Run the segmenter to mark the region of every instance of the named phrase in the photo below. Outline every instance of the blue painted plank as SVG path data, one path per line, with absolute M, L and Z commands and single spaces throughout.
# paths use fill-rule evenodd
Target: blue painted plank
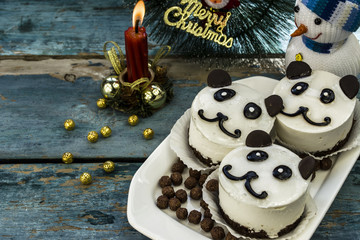
M 70 165 L 60 164 L 42 164 L 4 165 L 0 166 L 1 199 L 0 206 L 2 210 L 0 214 L 0 239 L 115 239 L 146 239 L 129 225 L 126 217 L 127 195 L 130 182 L 134 173 L 141 164 L 124 164 L 117 164 L 115 172 L 108 174 L 103 171 L 101 164 L 74 164 Z M 87 186 L 80 184 L 79 177 L 85 171 L 91 173 L 94 180 L 92 184 Z
M 57 79 L 47 75 L 32 75 L 22 76 L 0 76 L 0 93 L 1 97 L 0 101 L 1 119 L 2 125 L 0 129 L 0 159 L 60 159 L 64 152 L 73 152 L 75 159 L 102 158 L 144 159 L 155 149 L 170 132 L 173 125 L 176 121 L 191 104 L 193 98 L 202 86 L 191 86 L 191 81 L 174 80 L 174 84 L 183 86 L 174 88 L 174 98 L 172 102 L 149 118 L 140 119 L 139 124 L 133 127 L 129 125 L 127 121 L 129 114 L 116 111 L 110 108 L 102 110 L 97 107 L 96 103 L 97 99 L 102 97 L 100 90 L 100 81 L 95 81 L 89 78 L 79 78 L 73 83 Z M 97 131 L 100 135 L 100 128 L 107 125 L 113 130 L 112 137 L 106 138 L 100 137 L 97 143 L 89 143 L 86 138 L 89 131 Z M 75 120 L 76 128 L 72 131 L 66 131 L 63 126 L 64 121 L 69 118 Z M 145 128 L 152 128 L 156 134 L 152 140 L 145 140 L 142 133 Z
M 131 25 L 132 11 L 136 0 L 80 0 L 82 1 L 69 0 L 65 1 L 61 0 L 44 1 L 34 0 L 0 0 L 0 54 L 13 56 L 26 54 L 35 55 L 76 55 L 84 53 L 87 54 L 101 54 L 103 43 L 110 40 L 118 42 L 124 50 L 124 32 Z M 159 46 L 149 37 L 149 42 L 150 54 L 154 54 Z M 288 39 L 283 39 L 283 50 L 285 50 Z M 360 37 L 360 29 L 356 34 Z M 177 1 L 173 1 L 175 6 Z
M 92 0 L 76 1 L 48 1 L 26 0 L 13 1 L 7 0 L 2 0 L 0 7 L 0 54 L 5 55 L 33 54 L 40 55 L 73 55 L 81 53 L 101 53 L 102 49 L 102 44 L 106 41 L 112 40 L 120 43 L 124 43 L 124 32 L 131 24 L 131 17 L 134 1 L 113 0 L 99 1 Z
M 131 227 L 127 220 L 126 214 L 127 196 L 132 177 L 141 164 L 137 163 L 116 163 L 116 170 L 112 173 L 108 174 L 103 171 L 101 163 L 74 163 L 69 165 L 61 164 L 0 164 L 0 183 L 1 187 L 0 196 L 0 239 L 7 239 L 119 239 L 128 240 L 148 239 Z M 359 207 L 360 198 L 359 194 L 360 188 L 360 162 L 357 162 L 351 172 L 328 212 L 313 236 L 311 240 L 336 240 L 340 239 L 347 240 L 359 239 L 360 220 Z M 92 174 L 94 181 L 91 185 L 85 186 L 80 184 L 79 176 L 86 171 Z

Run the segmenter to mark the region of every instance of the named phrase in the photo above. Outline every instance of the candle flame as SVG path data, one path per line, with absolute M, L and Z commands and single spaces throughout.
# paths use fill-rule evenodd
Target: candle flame
M 140 0 L 141 1 L 138 1 L 134 9 L 133 14 L 133 18 L 132 20 L 133 24 L 134 29 L 136 25 L 136 21 L 139 20 L 140 22 L 140 24 L 142 24 L 145 13 L 145 6 L 144 1 Z

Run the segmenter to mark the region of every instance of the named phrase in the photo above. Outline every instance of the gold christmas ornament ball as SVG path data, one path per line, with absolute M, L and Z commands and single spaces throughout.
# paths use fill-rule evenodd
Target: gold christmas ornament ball
M 62 161 L 66 164 L 71 164 L 73 161 L 73 154 L 69 152 L 65 152 L 62 156 Z
M 112 131 L 110 127 L 106 126 L 105 126 L 103 127 L 102 127 L 100 131 L 103 137 L 105 137 L 105 138 L 110 136 L 112 133 Z
M 97 100 L 97 104 L 98 108 L 103 109 L 107 107 L 106 100 L 103 98 L 101 98 Z
M 150 128 L 148 128 L 144 130 L 143 134 L 144 138 L 148 140 L 152 139 L 154 135 L 154 131 Z
M 105 172 L 110 173 L 114 171 L 115 170 L 115 166 L 114 162 L 110 161 L 106 161 L 103 165 L 103 168 Z
M 98 133 L 95 131 L 91 131 L 89 132 L 87 137 L 88 141 L 93 143 L 97 142 L 98 138 Z
M 139 119 L 137 115 L 131 115 L 128 119 L 128 123 L 132 126 L 134 126 L 138 124 Z
M 69 131 L 73 130 L 75 127 L 75 122 L 71 119 L 67 119 L 66 121 L 65 119 L 64 125 L 65 129 Z
M 81 183 L 85 185 L 88 185 L 92 183 L 92 177 L 89 173 L 85 172 L 81 174 L 80 179 Z
M 160 108 L 165 102 L 166 100 L 166 91 L 163 90 L 159 85 L 155 84 L 150 84 L 149 86 L 145 88 L 145 89 L 142 93 L 142 101 L 150 106 L 154 109 Z
M 109 76 L 104 79 L 101 85 L 101 92 L 105 99 L 113 99 L 120 91 L 120 82 L 118 78 L 118 76 L 114 75 L 113 76 Z

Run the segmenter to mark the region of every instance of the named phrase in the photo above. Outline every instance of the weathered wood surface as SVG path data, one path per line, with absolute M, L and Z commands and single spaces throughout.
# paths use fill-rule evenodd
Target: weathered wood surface
M 96 103 L 97 99 L 102 97 L 100 90 L 101 78 L 110 72 L 108 63 L 103 60 L 51 60 L 35 61 L 2 60 L 0 67 L 0 117 L 2 124 L 0 138 L 0 162 L 6 160 L 20 160 L 28 161 L 32 159 L 59 160 L 64 152 L 72 152 L 77 159 L 104 159 L 109 158 L 137 160 L 147 158 L 169 133 L 175 122 L 191 104 L 192 100 L 199 90 L 204 87 L 207 74 L 211 68 L 192 63 L 181 63 L 177 65 L 175 61 L 163 61 L 164 64 L 169 66 L 169 77 L 173 79 L 174 87 L 174 99 L 162 109 L 149 118 L 140 119 L 139 124 L 133 127 L 127 123 L 128 114 L 116 111 L 110 108 L 102 110 L 97 107 Z M 260 74 L 277 78 L 282 77 L 277 68 L 265 69 L 242 67 L 244 68 L 228 69 L 234 78 L 242 78 L 252 75 Z M 99 137 L 98 143 L 89 143 L 86 138 L 88 132 L 94 130 L 99 132 L 101 127 L 109 125 L 113 132 L 111 137 L 106 138 Z M 72 131 L 66 131 L 63 126 L 64 121 L 69 118 L 75 120 L 76 128 Z M 142 133 L 145 128 L 152 128 L 156 136 L 150 141 L 144 139 Z
M 78 1 L 0 0 L 0 183 L 1 188 L 0 195 L 0 239 L 148 239 L 129 225 L 126 216 L 127 194 L 132 177 L 141 164 L 133 161 L 143 161 L 169 133 L 173 124 L 190 105 L 193 98 L 204 85 L 208 71 L 221 64 L 235 79 L 256 75 L 264 75 L 279 79 L 282 75 L 282 64 L 246 64 L 241 60 L 232 63 L 217 59 L 194 63 L 190 60 L 174 58 L 163 62 L 169 69 L 168 75 L 174 82 L 175 97 L 171 104 L 149 118 L 141 120 L 138 126 L 130 127 L 127 123 L 128 115 L 108 109 L 100 110 L 96 107 L 96 100 L 101 97 L 99 89 L 101 80 L 110 73 L 110 65 L 102 56 L 103 43 L 110 40 L 117 41 L 124 50 L 124 32 L 131 24 L 131 14 L 135 0 L 90 0 Z M 325 217 L 314 235 L 312 240 L 347 240 L 360 239 L 360 190 L 360 163 L 357 162 Z M 86 139 L 88 131 L 100 129 L 105 124 L 113 128 L 113 134 L 109 139 L 100 138 L 97 144 L 89 144 Z M 114 173 L 105 174 L 100 165 L 106 158 L 119 162 Z M 78 178 L 83 171 L 89 171 L 94 177 L 94 183 L 88 186 L 80 185 Z M 61 154 L 70 150 L 75 156 L 75 163 L 70 165 L 60 163 Z M 73 118 L 78 126 L 70 132 L 64 130 L 63 123 L 66 118 Z M 154 128 L 155 138 L 150 141 L 143 140 L 142 131 L 148 127 Z M 152 56 L 159 47 L 149 37 L 149 51 Z M 19 161 L 27 164 L 12 164 Z
M 62 164 L 0 164 L 0 184 L 1 188 L 0 195 L 0 239 L 7 239 L 130 239 L 148 239 L 129 225 L 126 215 L 127 196 L 131 178 L 142 163 L 116 163 L 116 170 L 110 174 L 103 172 L 101 163 L 74 163 L 70 165 Z M 360 238 L 360 213 L 359 209 L 360 195 L 360 162 L 357 161 L 330 209 L 313 236 L 312 240 L 336 240 L 340 239 L 351 240 Z M 92 174 L 94 181 L 90 186 L 80 185 L 79 176 L 86 171 Z
M 7 0 L 0 0 L 0 55 L 20 55 L 24 54 L 47 55 L 73 55 L 91 53 L 102 53 L 102 43 L 112 40 L 124 44 L 124 32 L 131 24 L 131 16 L 135 1 L 131 0 L 108 0 L 104 1 L 90 0 L 80 1 L 70 0 L 64 1 L 60 0 L 52 1 L 24 0 L 15 1 Z
M 142 235 L 132 228 L 127 221 L 126 211 L 128 188 L 133 174 L 141 164 L 128 164 L 117 164 L 115 172 L 108 174 L 103 171 L 101 164 L 74 164 L 70 165 L 60 164 L 44 164 L 0 165 L 1 186 L 0 238 L 5 239 L 144 239 Z M 92 174 L 94 180 L 91 185 L 80 185 L 79 177 L 84 171 Z
M 61 0 L 44 1 L 34 0 L 0 0 L 0 55 L 10 56 L 29 55 L 75 55 L 102 54 L 102 44 L 110 40 L 118 43 L 124 51 L 124 32 L 131 24 L 132 12 L 136 0 L 85 0 L 81 1 L 69 0 L 65 1 Z M 154 54 L 159 47 L 157 43 L 151 41 L 151 35 L 149 35 L 149 48 L 150 54 Z M 285 50 L 289 37 L 282 40 L 283 50 Z M 358 31 L 356 36 L 360 36 L 360 31 Z M 179 1 L 174 1 L 174 6 L 175 4 Z

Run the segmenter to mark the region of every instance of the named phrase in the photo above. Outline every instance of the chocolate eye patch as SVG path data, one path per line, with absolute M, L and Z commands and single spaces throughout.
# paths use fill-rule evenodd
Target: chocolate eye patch
M 292 174 L 292 171 L 289 167 L 284 165 L 279 165 L 281 166 L 277 166 L 273 171 L 273 176 L 278 179 L 281 180 L 286 180 L 290 178 L 291 178 Z
M 256 150 L 251 152 L 247 155 L 247 160 L 253 162 L 257 162 L 266 161 L 264 160 L 268 159 L 268 154 L 265 152 L 260 150 Z
M 299 82 L 295 84 L 291 89 L 291 93 L 295 95 L 299 95 L 303 93 L 305 91 L 306 91 L 309 85 L 307 83 L 303 82 Z
M 244 116 L 248 119 L 256 119 L 261 115 L 262 111 L 260 107 L 256 104 L 252 102 L 249 102 L 244 108 L 244 112 L 243 110 Z
M 325 88 L 327 89 L 323 89 L 320 95 L 320 98 L 321 102 L 327 104 L 333 102 L 335 98 L 335 94 L 331 89 Z
M 231 99 L 233 97 L 237 94 L 236 93 L 235 91 L 231 89 L 224 88 L 219 90 L 214 93 L 214 99 L 219 102 L 220 102 Z

